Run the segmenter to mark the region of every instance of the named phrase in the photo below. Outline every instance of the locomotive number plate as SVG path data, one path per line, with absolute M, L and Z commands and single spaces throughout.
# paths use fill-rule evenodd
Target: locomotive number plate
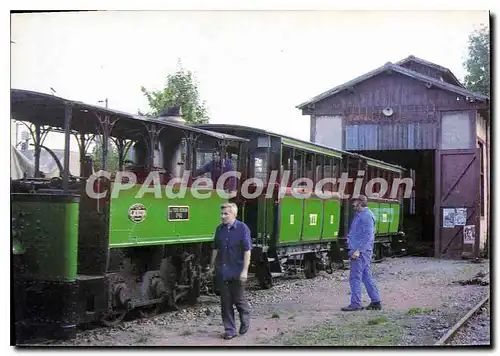
M 175 221 L 182 221 L 189 220 L 189 206 L 169 206 L 168 209 L 168 220 L 170 221 L 174 220 Z

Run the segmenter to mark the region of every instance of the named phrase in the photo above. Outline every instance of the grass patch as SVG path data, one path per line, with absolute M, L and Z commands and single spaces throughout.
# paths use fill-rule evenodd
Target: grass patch
M 277 319 L 281 318 L 280 317 L 279 313 L 275 312 L 274 312 L 271 317 L 272 318 Z
M 314 327 L 291 334 L 287 334 L 286 338 L 282 337 L 278 337 L 265 343 L 270 344 L 280 344 L 286 346 L 386 346 L 397 345 L 402 336 L 403 330 L 399 325 L 383 316 L 369 319 L 364 318 L 348 324 L 335 324 L 331 322 L 327 322 Z
M 389 322 L 389 320 L 385 317 L 383 316 L 368 320 L 368 325 L 374 325 L 381 324 Z
M 192 335 L 193 333 L 193 331 L 188 329 L 183 331 L 180 334 L 180 335 L 185 336 Z
M 469 274 L 473 272 L 473 270 L 472 266 L 466 266 L 459 271 L 464 274 Z
M 408 310 L 408 314 L 411 315 L 425 314 L 429 314 L 433 312 L 434 310 L 430 308 L 411 308 Z

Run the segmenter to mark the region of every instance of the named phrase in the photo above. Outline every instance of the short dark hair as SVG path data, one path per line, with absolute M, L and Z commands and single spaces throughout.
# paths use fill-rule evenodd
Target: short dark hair
M 352 198 L 352 201 L 358 201 L 362 207 L 367 207 L 368 205 L 368 200 L 366 196 L 364 195 L 359 195 L 357 196 Z

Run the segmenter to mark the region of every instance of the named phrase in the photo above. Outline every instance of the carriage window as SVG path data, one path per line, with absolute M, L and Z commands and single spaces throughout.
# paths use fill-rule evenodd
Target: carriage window
M 282 156 L 281 175 L 281 179 L 283 179 L 284 172 L 288 171 L 289 176 L 288 180 L 289 181 L 284 183 L 288 186 L 289 185 L 292 178 L 292 149 L 287 147 L 283 147 L 282 152 Z
M 239 158 L 238 154 L 234 153 L 229 153 L 228 156 L 231 161 L 232 161 L 233 165 L 234 166 L 236 170 L 238 170 L 239 164 Z
M 377 177 L 382 179 L 386 179 L 386 171 L 383 170 L 379 168 L 377 170 Z M 382 186 L 380 182 L 378 183 L 377 183 L 373 190 L 378 194 L 380 195 L 382 192 Z
M 373 167 L 369 166 L 368 166 L 366 171 L 365 174 L 366 183 L 368 183 L 372 178 L 373 180 Z
M 200 169 L 202 166 L 209 162 L 213 160 L 214 156 L 214 152 L 211 150 L 197 150 L 196 155 L 196 169 Z
M 315 172 L 316 178 L 315 183 L 316 183 L 322 179 L 323 179 L 323 168 L 325 164 L 325 161 L 326 157 L 318 155 L 317 157 L 316 155 L 316 168 Z
M 292 182 L 304 176 L 304 167 L 303 162 L 304 164 L 304 159 L 303 152 L 296 150 L 295 152 L 293 166 L 293 175 Z
M 258 152 L 254 154 L 254 177 L 259 179 L 263 181 L 264 184 L 268 183 L 267 182 L 267 176 L 268 172 L 267 165 L 267 152 Z
M 315 155 L 310 153 L 306 153 L 305 172 L 305 173 L 304 177 L 314 182 L 314 161 Z
M 332 159 L 333 164 L 332 175 L 333 178 L 337 178 L 337 179 L 341 177 L 341 160 L 339 159 L 333 158 L 335 159 Z
M 215 179 L 215 177 L 212 177 L 211 172 L 214 168 L 206 165 L 213 161 L 220 154 L 212 149 L 196 149 L 196 169 L 192 177 Z
M 330 158 L 325 158 L 325 164 L 323 168 L 323 178 L 332 178 L 333 176 L 333 160 Z M 323 191 L 327 191 L 331 192 L 334 191 L 334 184 L 330 181 L 329 181 L 323 185 Z
M 393 183 L 395 175 L 395 173 L 391 171 L 390 171 L 388 175 L 388 184 L 387 189 L 386 196 L 392 198 L 391 194 L 392 190 Z M 393 198 L 396 199 L 397 199 L 397 195 Z

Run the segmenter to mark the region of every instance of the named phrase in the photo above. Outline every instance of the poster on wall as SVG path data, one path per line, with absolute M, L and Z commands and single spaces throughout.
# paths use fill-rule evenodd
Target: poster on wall
M 456 211 L 455 216 L 455 220 L 454 222 L 455 226 L 464 226 L 466 225 L 467 215 L 467 208 L 457 208 Z
M 444 208 L 443 211 L 443 227 L 448 228 L 453 228 L 455 225 L 455 215 L 456 213 L 454 208 Z
M 463 230 L 464 240 L 463 244 L 474 244 L 475 242 L 475 225 L 466 225 Z

